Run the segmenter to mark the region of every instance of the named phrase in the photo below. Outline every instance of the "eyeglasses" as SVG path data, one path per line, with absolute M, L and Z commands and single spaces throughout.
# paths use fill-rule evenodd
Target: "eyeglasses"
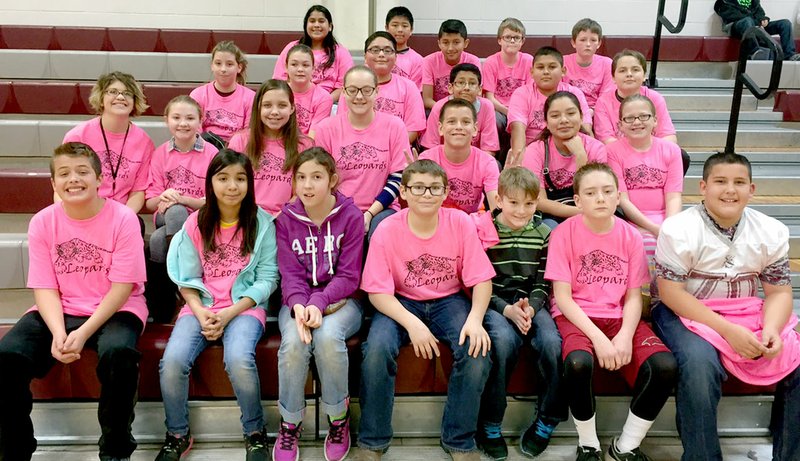
M 129 99 L 133 99 L 134 97 L 134 93 L 130 91 L 126 90 L 122 91 L 112 88 L 110 88 L 105 90 L 105 94 L 106 94 L 113 97 L 113 98 L 117 98 L 119 95 L 123 95 L 124 98 Z
M 504 35 L 500 38 L 502 38 L 502 40 L 508 43 L 513 43 L 520 42 L 524 40 L 524 36 L 516 35 Z
M 375 92 L 376 88 L 371 86 L 366 86 L 361 88 L 353 86 L 349 86 L 344 88 L 344 92 L 345 92 L 347 96 L 354 97 L 360 92 L 364 97 L 369 97 Z
M 653 114 L 641 114 L 637 116 L 630 116 L 622 117 L 621 119 L 624 123 L 628 124 L 632 124 L 637 120 L 642 121 L 640 122 L 645 122 L 651 119 L 652 115 Z
M 431 186 L 416 185 L 408 186 L 404 186 L 407 191 L 410 191 L 411 195 L 418 196 L 423 196 L 428 190 L 432 196 L 439 196 L 443 195 L 446 189 L 445 185 L 436 184 Z
M 480 83 L 476 82 L 457 81 L 452 83 L 453 87 L 458 88 L 456 89 L 473 88 L 480 88 Z
M 390 47 L 379 47 L 375 46 L 377 47 L 371 47 L 367 49 L 367 52 L 371 54 L 376 56 L 382 53 L 387 56 L 391 56 L 395 54 L 396 52 L 394 48 Z

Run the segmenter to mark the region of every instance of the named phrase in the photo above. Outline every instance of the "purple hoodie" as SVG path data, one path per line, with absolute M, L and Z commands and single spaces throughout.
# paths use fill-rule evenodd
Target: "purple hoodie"
M 300 198 L 284 206 L 276 221 L 276 228 L 278 248 L 278 263 L 281 276 L 281 286 L 284 305 L 291 307 L 296 304 L 317 306 L 322 312 L 330 304 L 352 296 L 359 286 L 362 264 L 363 241 L 365 232 L 363 214 L 350 198 L 336 191 L 334 207 L 319 228 L 309 219 Z

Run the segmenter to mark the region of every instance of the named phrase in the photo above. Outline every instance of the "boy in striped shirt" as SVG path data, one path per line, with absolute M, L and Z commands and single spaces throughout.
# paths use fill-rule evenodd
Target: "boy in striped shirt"
M 536 457 L 546 449 L 555 426 L 567 418 L 567 405 L 559 390 L 559 382 L 562 374 L 561 339 L 548 308 L 549 282 L 544 279 L 544 274 L 550 230 L 535 213 L 539 191 L 539 180 L 530 170 L 522 167 L 504 169 L 499 178 L 496 209 L 477 218 L 479 233 L 497 275 L 492 279 L 493 291 L 489 308 L 484 318 L 484 325 L 492 341 L 492 367 L 482 398 L 477 441 L 481 449 L 495 461 L 507 458 L 507 447 L 501 435 L 501 425 L 506 407 L 506 389 L 518 357 L 518 352 L 524 341 L 530 341 L 538 361 L 536 368 L 538 388 L 537 417 L 520 439 L 520 450 L 527 456 Z

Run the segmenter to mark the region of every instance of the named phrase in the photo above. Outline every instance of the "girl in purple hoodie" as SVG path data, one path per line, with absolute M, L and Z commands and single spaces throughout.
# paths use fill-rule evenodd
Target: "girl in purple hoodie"
M 329 461 L 342 461 L 350 449 L 348 377 L 348 358 L 345 341 L 359 330 L 362 317 L 361 305 L 353 296 L 359 286 L 364 234 L 363 215 L 352 199 L 336 191 L 338 178 L 333 157 L 322 148 L 314 147 L 301 153 L 293 169 L 293 186 L 296 199 L 284 206 L 276 221 L 279 265 L 282 277 L 283 306 L 279 314 L 279 327 L 282 335 L 278 358 L 279 380 L 279 409 L 282 419 L 278 437 L 273 449 L 273 460 L 278 461 L 296 461 L 298 457 L 298 442 L 306 405 L 304 395 L 310 359 L 313 353 L 322 388 L 321 409 L 328 415 L 329 431 L 324 444 L 325 458 Z

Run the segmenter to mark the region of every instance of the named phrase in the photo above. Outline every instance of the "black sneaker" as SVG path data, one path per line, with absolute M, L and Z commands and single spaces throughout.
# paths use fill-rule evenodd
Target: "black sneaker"
M 244 437 L 246 448 L 246 461 L 271 461 L 271 456 L 267 441 L 266 430 L 262 428 L 262 432 L 246 435 Z
M 543 453 L 549 444 L 553 430 L 557 424 L 550 425 L 546 423 L 541 419 L 537 418 L 534 423 L 527 429 L 520 439 L 520 450 L 523 455 L 534 458 Z
M 506 442 L 502 436 L 498 437 L 489 438 L 480 429 L 476 437 L 476 441 L 478 448 L 484 452 L 490 459 L 497 461 L 505 460 L 508 456 L 508 450 Z
M 582 446 L 577 446 L 577 454 L 576 461 L 602 461 L 602 452 L 594 447 Z
M 177 437 L 167 432 L 163 446 L 154 461 L 177 461 L 189 452 L 193 443 L 193 439 L 190 433 L 182 437 Z
M 611 442 L 606 457 L 606 461 L 652 461 L 650 457 L 643 453 L 638 447 L 629 452 L 619 452 L 616 446 L 617 438 L 615 437 Z

